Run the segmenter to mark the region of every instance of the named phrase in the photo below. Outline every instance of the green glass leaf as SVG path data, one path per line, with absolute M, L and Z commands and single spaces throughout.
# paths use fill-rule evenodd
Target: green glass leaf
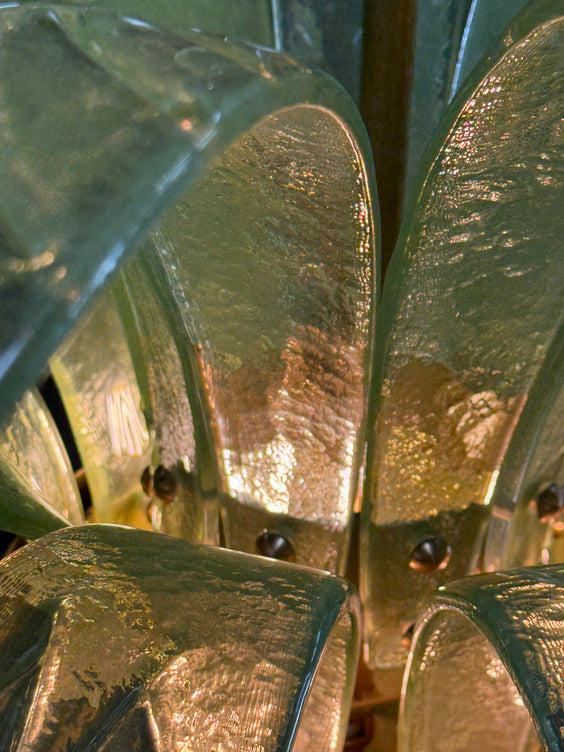
M 323 0 L 275 0 L 272 4 L 276 47 L 285 51 L 305 64 L 320 67 L 328 72 L 342 84 L 357 103 L 360 99 L 360 89 L 363 31 L 364 0 L 341 0 L 337 2 L 328 3 Z
M 307 73 L 283 56 L 193 32 L 189 39 L 153 30 L 121 16 L 94 8 L 25 5 L 0 9 L 1 69 L 0 99 L 8 117 L 1 134 L 0 182 L 3 286 L 1 304 L 6 323 L 0 338 L 0 381 L 4 419 L 17 398 L 32 384 L 50 355 L 77 320 L 94 294 L 108 282 L 125 255 L 136 247 L 152 222 L 185 191 L 232 139 L 275 109 L 304 102 L 338 112 L 357 125 L 359 119 L 342 93 L 321 74 Z
M 546 567 L 534 567 L 474 577 L 448 584 L 422 612 L 419 618 L 405 680 L 399 735 L 399 751 L 445 752 L 454 748 L 468 752 L 491 749 L 507 752 L 518 749 L 530 752 L 541 749 L 556 752 L 561 750 L 564 713 L 560 667 L 564 656 L 564 639 L 561 624 L 564 605 L 564 573 L 560 564 Z
M 143 299 L 122 297 L 120 314 L 138 321 L 124 349 L 120 326 L 108 306 L 100 315 L 106 321 L 90 344 L 68 346 L 53 365 L 69 408 L 102 519 L 117 519 L 109 508 L 134 497 L 143 506 L 139 469 L 149 458 L 181 465 L 182 472 L 196 472 L 198 489 L 210 499 L 225 491 L 225 506 L 242 502 L 232 525 L 229 508 L 223 512 L 232 546 L 256 550 L 256 541 L 275 510 L 277 526 L 289 515 L 303 520 L 308 532 L 297 559 L 342 568 L 362 443 L 366 350 L 371 322 L 374 279 L 373 224 L 369 193 L 373 178 L 363 156 L 369 152 L 360 118 L 342 90 L 325 75 L 302 70 L 287 57 L 196 31 L 181 37 L 94 7 L 27 5 L 0 11 L 1 63 L 6 71 L 0 89 L 10 121 L 4 154 L 4 189 L 0 179 L 6 270 L 0 305 L 6 305 L 2 405 L 8 405 L 36 376 L 46 359 L 155 221 L 166 215 L 145 242 L 139 275 L 151 278 L 183 372 L 174 389 L 187 385 L 194 439 L 170 451 L 163 439 L 168 429 L 162 417 L 171 395 L 156 397 L 155 367 L 137 362 L 157 350 L 130 343 L 150 323 L 142 320 Z M 257 398 L 266 421 L 246 414 L 254 401 L 245 401 L 245 379 L 259 373 Z M 266 426 L 269 436 L 254 438 L 251 449 L 242 445 L 242 426 L 250 438 L 254 421 Z M 134 459 L 120 467 L 107 446 L 127 450 L 130 438 Z M 166 513 L 162 528 L 180 533 L 188 526 Z M 311 397 L 322 390 L 325 416 L 311 410 Z M 252 507 L 260 512 L 252 528 L 240 515 Z M 308 483 L 307 501 L 298 487 L 306 473 L 318 484 Z M 310 555 L 310 537 L 319 534 L 326 537 Z M 245 305 L 232 315 L 233 296 L 241 295 Z M 110 380 L 123 378 L 130 401 Z M 30 45 L 34 50 L 34 72 L 26 72 Z M 298 397 L 291 379 L 306 379 Z M 256 453 L 253 471 L 241 454 Z M 301 441 L 303 460 L 289 457 Z M 42 118 L 29 117 L 29 109 L 41 106 Z M 206 173 L 195 194 L 191 190 L 196 178 Z M 215 536 L 212 502 L 208 526 Z M 192 251 L 182 247 L 191 232 Z M 240 267 L 226 279 L 228 264 Z M 261 493 L 268 495 L 266 520 Z M 190 233 L 184 224 L 192 211 Z M 188 274 L 198 268 L 195 282 Z
M 524 564 L 547 563 L 564 561 L 561 536 L 562 522 L 557 499 L 550 496 L 543 502 L 543 496 L 553 485 L 564 486 L 564 386 L 562 379 L 564 364 L 564 333 L 561 329 L 555 337 L 530 392 L 522 414 L 511 438 L 490 503 L 492 514 L 484 547 L 483 568 L 488 571 L 510 568 Z
M 380 347 L 376 357 L 377 390 L 373 405 L 375 419 L 368 455 L 364 539 L 361 549 L 370 661 L 373 666 L 400 665 L 407 655 L 400 636 L 414 621 L 425 596 L 447 580 L 475 572 L 481 567 L 486 528 L 491 518 L 493 498 L 507 448 L 528 397 L 562 325 L 562 256 L 559 239 L 563 231 L 562 197 L 562 78 L 564 26 L 559 3 L 540 2 L 510 30 L 497 58 L 486 62 L 457 98 L 437 137 L 437 150 L 416 203 L 411 206 L 386 283 L 377 337 Z
M 0 263 L 6 270 L 0 305 L 6 305 L 4 372 L 0 382 L 5 407 L 30 383 L 63 337 L 159 215 L 167 214 L 146 242 L 140 267 L 125 280 L 119 315 L 137 321 L 126 341 L 116 310 L 105 301 L 52 361 L 75 431 L 100 520 L 122 520 L 125 506 L 141 512 L 147 501 L 141 490 L 140 475 L 152 459 L 197 475 L 198 496 L 216 500 L 191 523 L 166 507 L 159 528 L 198 539 L 217 540 L 217 492 L 224 492 L 225 535 L 233 546 L 255 551 L 264 527 L 286 526 L 281 535 L 297 535 L 298 560 L 342 569 L 362 443 L 366 365 L 375 278 L 373 251 L 374 237 L 366 138 L 356 111 L 339 87 L 323 74 L 303 70 L 284 56 L 196 32 L 182 38 L 95 7 L 25 5 L 0 11 L 0 33 L 10 38 L 0 53 L 7 75 L 1 86 L 11 125 L 7 131 L 2 212 L 6 241 Z M 157 374 L 158 342 L 147 337 L 151 324 L 136 276 L 151 278 L 165 333 L 177 353 L 175 386 L 167 392 Z M 171 401 L 186 391 L 190 405 L 177 418 L 185 426 L 171 444 Z M 42 63 L 27 77 L 27 46 Z M 186 218 L 191 210 L 191 249 L 185 249 Z M 28 109 L 42 103 L 42 118 L 28 118 Z M 231 305 L 240 294 L 246 302 L 233 316 Z M 323 402 L 323 414 L 311 409 L 313 397 Z M 207 171 L 195 194 L 190 191 L 196 177 Z M 245 385 L 258 375 L 256 395 Z M 227 280 L 224 265 L 239 266 Z M 190 268 L 199 270 L 195 282 L 185 275 Z M 264 425 L 267 435 L 260 437 L 253 424 Z
M 150 529 L 145 513 L 145 500 L 140 485 L 141 474 L 151 460 L 152 444 L 150 433 L 142 410 L 140 393 L 136 383 L 134 369 L 120 316 L 112 297 L 106 294 L 85 321 L 81 321 L 50 361 L 51 371 L 63 398 L 70 423 L 75 429 L 75 435 L 97 520 L 101 522 L 143 523 Z
M 348 530 L 361 451 L 368 340 L 371 331 L 373 271 L 373 227 L 370 197 L 362 157 L 342 123 L 310 107 L 280 111 L 234 142 L 226 152 L 149 235 L 139 260 L 151 259 L 161 283 L 160 299 L 168 302 L 169 318 L 177 326 L 176 342 L 185 343 L 181 361 L 195 363 L 187 379 L 193 405 L 199 392 L 203 421 L 209 421 L 218 477 L 223 479 L 221 500 L 228 544 L 242 551 L 264 552 L 257 540 L 266 530 L 282 535 L 294 547 L 296 561 L 332 571 L 342 571 L 346 558 Z
M 93 525 L 58 532 L 30 544 L 0 564 L 0 739 L 3 747 L 25 748 L 34 752 L 57 749 L 85 749 L 112 752 L 209 748 L 234 750 L 340 750 L 344 741 L 358 655 L 358 600 L 345 581 L 322 573 L 214 548 L 198 547 L 181 540 L 123 527 Z
M 3 530 L 30 539 L 38 538 L 58 529 L 71 524 L 45 500 L 41 498 L 35 490 L 30 487 L 28 479 L 21 474 L 1 456 L 0 461 L 0 519 Z
M 35 538 L 70 524 L 81 524 L 84 520 L 82 503 L 68 456 L 56 426 L 38 391 L 32 389 L 17 403 L 7 424 L 0 434 L 0 529 L 27 538 Z

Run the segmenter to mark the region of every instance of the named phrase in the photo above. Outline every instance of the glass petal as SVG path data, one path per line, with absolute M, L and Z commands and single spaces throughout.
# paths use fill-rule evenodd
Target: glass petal
M 73 748 L 116 752 L 178 749 L 281 750 L 338 751 L 344 740 L 358 653 L 358 601 L 343 580 L 306 569 L 214 548 L 196 547 L 184 541 L 149 532 L 105 525 L 92 525 L 53 534 L 22 549 L 0 564 L 0 664 L 0 735 L 4 747 L 15 746 L 35 752 Z
M 286 106 L 306 101 L 342 115 L 367 144 L 358 118 L 346 96 L 323 75 L 304 71 L 286 57 L 195 31 L 185 38 L 136 23 L 132 19 L 92 7 L 27 5 L 0 9 L 0 64 L 4 73 L 0 85 L 0 101 L 7 118 L 0 135 L 2 262 L 2 314 L 6 324 L 0 337 L 3 420 L 25 388 L 31 386 L 48 359 L 92 299 L 115 272 L 125 255 L 136 247 L 152 222 L 184 191 L 227 144 L 267 114 Z
M 378 339 L 382 346 L 376 356 L 377 390 L 372 408 L 377 415 L 369 448 L 362 572 L 370 661 L 373 666 L 400 665 L 407 652 L 401 644 L 401 632 L 412 624 L 424 597 L 445 581 L 480 569 L 485 530 L 491 516 L 493 496 L 506 450 L 529 394 L 562 324 L 561 285 L 564 270 L 559 238 L 564 230 L 562 207 L 562 81 L 564 26 L 560 3 L 543 3 L 533 12 L 511 29 L 499 58 L 480 71 L 453 107 L 441 130 L 442 147 L 431 165 L 416 205 L 411 207 L 385 286 Z
M 481 749 L 532 752 L 542 749 L 556 752 L 560 750 L 564 720 L 561 668 L 564 655 L 564 632 L 562 628 L 562 612 L 564 605 L 564 572 L 560 564 L 546 567 L 533 567 L 469 578 L 445 586 L 419 617 L 405 678 L 400 725 L 400 752 L 411 750 L 441 752 L 455 748 L 461 752 L 477 752 Z
M 24 397 L 18 402 L 8 424 L 0 435 L 0 459 L 7 472 L 12 469 L 14 479 L 23 484 L 22 488 L 35 497 L 39 503 L 49 506 L 71 524 L 76 525 L 81 524 L 84 520 L 83 506 L 74 475 L 64 444 L 51 415 L 38 391 L 33 389 L 25 393 Z M 4 520 L 0 520 L 0 529 L 12 529 L 6 527 Z

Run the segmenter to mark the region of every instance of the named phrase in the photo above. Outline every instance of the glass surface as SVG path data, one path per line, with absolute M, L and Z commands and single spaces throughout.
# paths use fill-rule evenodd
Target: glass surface
M 492 515 L 484 548 L 483 566 L 486 571 L 511 568 L 522 564 L 549 563 L 564 561 L 563 517 L 560 511 L 543 517 L 537 501 L 542 493 L 553 484 L 564 485 L 564 384 L 562 378 L 564 371 L 564 331 L 560 330 L 530 391 L 528 399 L 507 451 L 491 501 Z
M 503 0 L 499 2 L 493 2 L 489 0 L 473 0 L 467 18 L 454 74 L 452 81 L 451 97 L 455 95 L 466 80 L 475 66 L 482 57 L 490 52 L 500 41 L 509 24 L 519 11 L 526 6 L 529 0 Z
M 449 102 L 452 82 L 465 24 L 471 4 L 471 0 L 420 0 L 417 4 L 417 14 L 413 68 L 413 81 L 411 95 L 406 176 L 406 196 L 408 201 L 420 187 L 418 183 L 423 155 L 439 125 Z
M 273 17 L 277 49 L 282 49 L 305 64 L 320 67 L 329 73 L 344 86 L 356 103 L 360 101 L 360 86 L 362 55 L 364 0 L 334 0 L 330 2 L 323 0 L 272 0 Z
M 562 320 L 561 294 L 564 271 L 560 242 L 564 220 L 562 209 L 562 80 L 564 25 L 560 4 L 541 3 L 528 19 L 533 26 L 515 26 L 498 60 L 487 71 L 480 70 L 455 103 L 436 140 L 443 143 L 405 225 L 386 283 L 377 338 L 381 347 L 376 356 L 377 391 L 372 408 L 376 419 L 369 446 L 363 540 L 361 558 L 369 658 L 372 667 L 401 664 L 407 654 L 400 635 L 414 620 L 424 597 L 444 581 L 479 570 L 484 536 L 503 459 L 516 424 Z M 425 573 L 410 565 L 415 547 L 432 538 L 451 548 L 450 557 Z
M 80 524 L 84 519 L 82 504 L 69 459 L 58 431 L 38 391 L 32 389 L 27 392 L 12 410 L 9 420 L 0 434 L 0 530 L 13 533 L 24 538 L 33 539 L 71 524 Z
M 360 121 L 344 93 L 323 74 L 303 71 L 287 57 L 194 31 L 184 37 L 150 28 L 127 18 L 94 7 L 27 5 L 0 9 L 0 100 L 7 117 L 0 133 L 2 215 L 0 219 L 3 251 L 0 264 L 3 283 L 1 301 L 4 326 L 0 340 L 1 418 L 5 420 L 12 405 L 37 378 L 47 360 L 95 295 L 112 278 L 127 252 L 134 250 L 150 225 L 177 197 L 187 190 L 208 163 L 224 149 L 227 144 L 267 114 L 298 102 L 319 104 L 343 118 L 368 150 Z
M 228 546 L 258 554 L 257 540 L 266 529 L 286 537 L 297 561 L 333 571 L 344 568 L 349 524 L 361 452 L 374 277 L 373 225 L 363 160 L 344 125 L 324 111 L 305 106 L 278 111 L 238 139 L 149 234 L 136 261 L 129 264 L 114 292 L 120 304 L 104 299 L 52 359 L 52 368 L 76 432 L 100 521 L 122 521 L 117 512 L 139 494 L 144 466 L 162 464 L 176 476 L 177 492 L 173 501 L 155 499 L 155 528 L 196 541 L 217 542 L 217 497 L 220 489 L 224 539 Z
M 500 751 L 538 752 L 541 748 L 550 752 L 559 752 L 564 726 L 564 702 L 561 669 L 564 658 L 564 632 L 562 625 L 564 602 L 564 570 L 560 564 L 546 567 L 533 567 L 475 577 L 448 584 L 425 609 L 419 619 L 405 677 L 400 725 L 399 751 L 440 752 L 455 749 L 461 752 L 477 752 L 484 749 Z
M 199 419 L 198 404 L 200 393 L 196 385 L 192 391 L 187 386 L 187 374 L 194 359 L 192 343 L 176 328 L 170 304 L 170 292 L 157 284 L 147 254 L 141 252 L 135 262 L 129 264 L 112 291 L 118 301 L 134 363 L 138 383 L 144 386 L 143 397 L 144 411 L 154 438 L 150 470 L 153 475 L 151 484 L 149 513 L 154 529 L 196 542 L 219 544 L 218 487 L 215 465 L 206 458 L 210 443 L 206 424 L 201 420 L 194 422 L 190 399 L 191 395 Z M 172 493 L 161 492 L 157 478 L 159 465 L 170 475 L 169 483 L 175 487 Z
M 197 547 L 181 540 L 121 527 L 92 525 L 56 533 L 27 546 L 0 563 L 0 742 L 2 747 L 44 752 L 62 749 L 141 752 L 153 749 L 289 750 L 338 751 L 343 745 L 358 655 L 358 602 L 343 580 L 306 569 L 214 548 Z
M 165 311 L 166 327 L 179 353 L 168 394 L 154 373 L 160 366 L 141 362 L 154 357 L 158 342 L 136 346 L 125 340 L 112 303 L 106 301 L 53 362 L 74 425 L 100 519 L 140 521 L 147 499 L 141 493 L 140 470 L 163 461 L 189 475 L 197 464 L 197 492 L 206 495 L 205 511 L 195 513 L 196 538 L 217 539 L 217 493 L 246 490 L 286 462 L 284 479 L 272 476 L 269 504 L 282 514 L 319 522 L 334 546 L 320 563 L 318 550 L 296 558 L 334 568 L 342 563 L 361 443 L 366 357 L 374 282 L 373 231 L 369 191 L 374 179 L 363 158 L 369 151 L 360 118 L 341 88 L 323 74 L 303 70 L 285 56 L 194 31 L 180 37 L 94 7 L 27 5 L 0 10 L 1 63 L 5 72 L 0 91 L 10 121 L 3 131 L 6 184 L 0 189 L 4 243 L 0 266 L 5 314 L 2 406 L 9 405 L 37 376 L 54 349 L 158 217 L 171 210 L 151 236 L 140 274 L 148 276 Z M 229 309 L 233 334 L 251 315 L 272 317 L 262 337 L 258 320 L 251 336 L 241 332 L 241 352 L 227 350 L 221 337 L 215 342 L 221 304 L 214 307 L 211 329 L 199 316 L 184 264 L 210 268 L 212 294 L 222 285 L 221 254 L 240 246 L 241 273 L 224 292 L 252 297 L 261 285 L 246 287 L 250 273 L 269 281 L 258 303 L 249 301 L 240 321 Z M 244 379 L 265 369 L 256 393 L 281 404 L 260 406 L 284 425 L 247 447 L 239 447 L 233 422 L 243 417 L 245 394 L 253 401 Z M 205 216 L 218 226 L 194 223 L 195 253 L 172 247 L 191 202 L 210 202 Z M 142 313 L 144 300 L 127 290 L 116 303 L 146 331 L 159 313 Z M 170 444 L 170 402 L 191 378 L 181 415 L 182 446 Z M 156 502 L 154 520 L 159 529 L 189 536 L 186 519 Z M 283 459 L 261 459 L 263 476 L 254 478 L 239 455 L 258 449 Z M 282 385 L 283 378 L 303 379 L 305 388 L 293 426 L 285 428 L 284 410 L 296 407 L 293 384 Z M 296 473 L 287 467 L 296 435 L 313 446 L 309 463 L 296 459 Z M 240 382 L 241 413 L 224 432 L 230 389 Z M 203 182 L 192 200 L 189 188 L 234 139 L 236 144 Z M 298 473 L 307 471 L 317 479 L 309 488 L 314 502 L 297 497 Z M 224 234 L 216 259 L 201 256 L 202 246 Z M 221 176 L 255 158 L 256 168 L 224 180 Z M 326 400 L 323 417 L 307 401 L 314 394 Z M 242 186 L 247 204 L 228 197 L 249 179 L 261 182 Z M 262 511 L 265 501 L 248 494 L 241 501 Z M 209 386 L 224 404 L 209 405 Z M 33 66 L 28 72 L 29 49 L 34 49 Z M 327 471 L 327 489 L 319 476 Z M 255 253 L 265 244 L 263 260 Z M 219 389 L 217 379 L 232 383 Z M 42 117 L 28 117 L 40 107 Z M 279 264 L 268 268 L 279 252 Z
M 152 440 L 141 405 L 141 399 L 122 323 L 115 302 L 107 293 L 88 317 L 77 326 L 50 361 L 51 371 L 60 391 L 82 461 L 97 521 L 130 524 L 151 528 L 145 513 L 146 500 L 140 486 L 141 473 L 151 460 Z
M 130 16 L 171 32 L 182 35 L 198 29 L 270 47 L 274 47 L 274 33 L 270 0 L 216 0 L 212 3 L 206 0 L 122 0 L 68 0 L 68 4 L 94 7 L 119 12 L 125 16 Z M 47 0 L 22 0 L 25 2 L 42 3 L 48 6 L 53 5 Z
M 199 390 L 208 413 L 223 490 L 222 503 L 228 546 L 256 553 L 258 536 L 270 529 L 290 539 L 298 562 L 334 571 L 343 569 L 347 547 L 347 531 L 355 493 L 362 443 L 368 341 L 371 328 L 374 270 L 372 214 L 362 158 L 343 125 L 324 111 L 306 106 L 282 110 L 261 122 L 236 142 L 148 236 L 143 253 L 159 258 L 168 286 L 162 298 L 171 299 L 184 339 L 194 350 L 199 383 L 189 383 L 191 391 Z
M 6 471 L 12 470 L 14 480 L 24 488 L 40 503 L 49 507 L 73 525 L 81 524 L 84 520 L 83 506 L 74 475 L 64 444 L 51 415 L 38 391 L 33 389 L 25 393 L 24 397 L 18 402 L 8 424 L 0 434 L 0 460 Z M 0 529 L 5 529 L 4 521 L 0 518 Z

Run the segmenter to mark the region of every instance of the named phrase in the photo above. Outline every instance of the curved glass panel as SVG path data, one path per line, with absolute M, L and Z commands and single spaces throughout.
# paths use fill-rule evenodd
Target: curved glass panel
M 84 520 L 83 506 L 69 458 L 56 426 L 38 391 L 33 389 L 26 392 L 13 410 L 9 420 L 0 434 L 0 529 L 11 532 L 26 538 L 35 538 L 70 524 L 81 524 Z
M 400 634 L 413 623 L 424 597 L 445 581 L 480 569 L 484 532 L 491 515 L 491 502 L 506 450 L 524 405 L 562 322 L 561 283 L 564 271 L 559 239 L 563 231 L 562 194 L 562 81 L 564 22 L 559 4 L 540 3 L 533 27 L 512 29 L 511 43 L 487 74 L 465 89 L 464 99 L 456 103 L 441 132 L 443 143 L 405 227 L 387 279 L 383 298 L 376 371 L 379 385 L 373 406 L 376 419 L 369 448 L 362 572 L 371 666 L 400 664 L 406 657 Z
M 472 0 L 464 31 L 452 82 L 451 97 L 458 91 L 481 58 L 490 52 L 494 46 L 502 41 L 502 36 L 510 22 L 527 4 L 530 0 L 503 0 L 503 2 L 490 2 L 486 0 Z
M 140 485 L 141 474 L 151 459 L 151 438 L 141 406 L 141 399 L 126 338 L 117 308 L 110 295 L 106 294 L 86 320 L 80 323 L 51 360 L 51 371 L 61 393 L 82 461 L 94 508 L 96 521 L 122 523 L 151 528 L 144 512 L 146 504 Z
M 117 12 L 181 35 L 189 33 L 194 29 L 225 35 L 253 43 L 270 47 L 274 47 L 274 32 L 272 19 L 271 4 L 269 0 L 237 0 L 236 4 L 229 0 L 214 0 L 213 5 L 207 0 L 191 0 L 187 2 L 180 0 L 68 0 L 68 4 L 79 4 Z M 34 4 L 42 3 L 48 6 L 53 5 L 47 0 L 22 0 Z
M 0 100 L 7 119 L 0 133 L 1 172 L 2 304 L 3 319 L 7 322 L 0 339 L 0 379 L 4 420 L 11 406 L 36 377 L 92 297 L 113 274 L 125 253 L 134 249 L 152 221 L 195 180 L 207 162 L 222 151 L 230 141 L 275 108 L 306 100 L 340 111 L 363 132 L 359 120 L 343 93 L 321 74 L 306 73 L 286 57 L 196 32 L 184 38 L 93 7 L 27 5 L 0 9 L 1 69 Z
M 483 566 L 486 571 L 511 568 L 523 564 L 548 563 L 564 561 L 562 515 L 557 493 L 552 495 L 549 490 L 553 485 L 564 486 L 564 385 L 562 377 L 564 370 L 564 331 L 561 330 L 556 337 L 534 384 L 505 456 L 491 501 L 492 515 L 484 548 Z
M 339 0 L 330 4 L 322 0 L 272 0 L 273 17 L 277 49 L 282 49 L 305 64 L 323 68 L 342 84 L 356 102 L 360 100 L 360 86 L 363 32 L 364 0 Z
M 455 748 L 464 752 L 477 752 L 482 749 L 533 752 L 543 749 L 553 752 L 560 751 L 564 716 L 561 668 L 564 652 L 564 633 L 561 625 L 564 606 L 564 574 L 561 564 L 547 567 L 534 567 L 470 578 L 447 585 L 422 613 L 417 627 L 405 677 L 400 722 L 400 752 L 441 752 Z
M 420 0 L 417 4 L 417 16 L 413 68 L 413 83 L 411 92 L 406 179 L 406 195 L 408 201 L 420 187 L 416 182 L 419 177 L 422 157 L 440 123 L 449 101 L 452 82 L 465 24 L 471 4 L 471 0 Z
M 343 569 L 346 552 L 346 536 L 356 485 L 364 411 L 366 349 L 371 326 L 374 265 L 371 208 L 361 156 L 344 125 L 325 110 L 306 106 L 277 111 L 236 141 L 149 236 L 143 251 L 160 260 L 171 301 L 185 340 L 194 342 L 198 385 L 205 399 L 225 493 L 222 500 L 228 545 L 258 553 L 257 540 L 264 531 L 276 531 L 290 542 L 297 561 L 328 570 Z
M 66 520 L 73 525 L 81 524 L 84 520 L 83 506 L 69 458 L 56 426 L 38 391 L 34 389 L 28 391 L 16 406 L 9 422 L 0 436 L 0 453 L 1 461 L 5 466 L 13 469 L 15 477 L 25 479 L 25 486 L 41 503 L 50 506 Z
M 95 525 L 58 532 L 24 548 L 0 564 L 0 712 L 2 745 L 40 752 L 56 749 L 78 749 L 144 752 L 151 749 L 298 750 L 337 752 L 343 746 L 358 654 L 358 601 L 344 581 L 313 571 L 213 548 L 195 547 L 186 542 L 143 531 L 110 526 Z
M 310 553 L 311 535 L 307 526 L 307 545 L 292 542 L 298 560 L 333 569 L 342 565 L 362 439 L 366 351 L 371 321 L 374 274 L 372 217 L 364 153 L 369 153 L 362 125 L 347 96 L 323 74 L 304 71 L 286 57 L 197 32 L 182 38 L 98 9 L 65 5 L 1 9 L 11 39 L 3 49 L 9 74 L 27 44 L 33 45 L 42 71 L 32 87 L 26 79 L 6 103 L 13 121 L 10 170 L 27 177 L 11 182 L 5 212 L 7 229 L 21 228 L 24 206 L 35 205 L 35 214 L 18 236 L 23 261 L 10 261 L 1 303 L 8 305 L 18 287 L 26 291 L 9 334 L 14 356 L 1 383 L 5 403 L 30 380 L 39 366 L 153 220 L 170 210 L 146 242 L 139 268 L 126 274 L 116 305 L 106 300 L 53 360 L 53 367 L 71 415 L 101 520 L 138 521 L 148 502 L 139 482 L 145 467 L 178 472 L 175 482 L 187 493 L 180 506 L 194 517 L 188 523 L 174 505 L 153 504 L 153 522 L 161 529 L 197 539 L 217 540 L 217 493 L 224 492 L 225 537 L 235 546 L 257 551 L 256 540 L 273 521 L 279 528 L 289 516 L 312 524 L 325 539 Z M 168 352 L 176 351 L 169 384 L 165 386 L 156 333 L 147 337 L 155 318 L 164 318 Z M 20 123 L 27 99 L 41 101 L 40 90 L 56 90 L 33 134 Z M 181 441 L 171 441 L 171 399 L 187 391 L 179 417 Z M 258 523 L 248 543 L 244 511 L 257 509 Z M 69 70 L 69 87 L 48 78 L 56 59 L 59 72 Z M 206 497 L 203 511 L 193 513 L 194 482 L 197 500 Z M 263 419 L 269 435 L 249 437 Z M 48 187 L 35 173 L 54 175 Z M 207 169 L 194 194 L 188 188 Z M 231 520 L 230 505 L 241 503 L 236 515 Z M 127 343 L 116 313 L 125 320 Z M 198 268 L 198 279 L 190 278 L 189 267 Z M 154 287 L 147 301 L 139 292 Z M 62 140 L 68 122 L 73 136 Z M 269 499 L 258 498 L 265 485 Z
M 120 521 L 108 507 L 126 496 L 120 477 L 139 492 L 142 468 L 150 463 L 149 433 L 156 435 L 151 460 L 175 475 L 175 498 L 157 499 L 156 528 L 201 541 L 204 510 L 209 507 L 207 529 L 213 529 L 213 500 L 221 487 L 225 542 L 235 548 L 264 554 L 257 541 L 266 530 L 284 536 L 297 561 L 332 570 L 343 567 L 362 442 L 368 341 L 371 326 L 374 267 L 371 207 L 361 155 L 343 124 L 325 110 L 304 106 L 280 110 L 239 138 L 149 235 L 136 261 L 128 266 L 115 290 L 128 334 L 119 327 L 118 310 L 108 297 L 53 357 L 52 368 L 77 431 L 87 475 L 92 464 L 93 496 L 101 520 Z M 127 382 L 135 415 L 106 409 Z M 198 460 L 207 445 L 210 478 L 205 486 Z M 135 422 L 139 442 L 115 441 L 115 436 L 129 438 Z M 146 386 L 142 409 L 137 381 Z M 194 426 L 191 404 L 200 421 Z M 125 454 L 136 456 L 130 468 Z M 99 492 L 96 472 L 105 488 Z

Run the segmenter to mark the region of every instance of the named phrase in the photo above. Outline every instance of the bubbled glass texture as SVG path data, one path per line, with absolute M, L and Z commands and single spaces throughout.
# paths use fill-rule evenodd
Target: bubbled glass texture
M 486 76 L 475 81 L 473 93 L 453 110 L 443 127 L 447 134 L 400 238 L 401 250 L 391 265 L 382 304 L 381 351 L 376 355 L 381 390 L 374 403 L 379 411 L 369 452 L 363 584 L 371 665 L 395 665 L 405 660 L 405 648 L 400 645 L 402 629 L 412 623 L 425 596 L 445 580 L 476 571 L 495 486 L 506 449 L 534 381 L 561 322 L 561 296 L 564 271 L 559 239 L 562 234 L 562 80 L 564 23 L 555 6 L 543 4 L 544 16 L 517 38 L 507 35 L 507 46 Z M 440 537 L 452 547 L 448 566 L 429 575 L 408 568 L 411 552 L 423 538 Z
M 31 544 L 0 564 L 0 661 L 3 666 L 0 691 L 0 743 L 3 749 L 15 748 L 38 752 L 57 749 L 151 752 L 169 752 L 189 749 L 265 752 L 293 746 L 299 750 L 338 750 L 342 744 L 355 673 L 357 604 L 344 581 L 319 573 L 212 548 L 193 547 L 189 543 L 144 531 L 98 525 L 62 531 Z
M 564 695 L 562 677 L 564 665 L 564 633 L 562 616 L 564 607 L 564 573 L 561 564 L 518 569 L 507 572 L 477 576 L 446 585 L 421 615 L 404 682 L 404 694 L 400 733 L 400 750 L 445 750 L 455 748 L 467 752 L 483 749 L 560 752 L 564 730 Z

